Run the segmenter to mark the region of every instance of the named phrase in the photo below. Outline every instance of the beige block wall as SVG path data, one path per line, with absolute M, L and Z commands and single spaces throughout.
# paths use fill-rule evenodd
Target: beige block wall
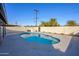
M 23 27 L 6 27 L 7 30 L 18 31 L 25 31 L 25 28 Z
M 71 26 L 73 27 L 69 26 L 71 27 L 66 26 L 64 27 L 40 27 L 40 32 L 44 32 L 57 33 L 62 34 L 60 33 L 67 34 L 75 33 L 79 32 L 79 26 Z M 37 32 L 38 31 L 38 27 L 5 27 L 9 30 L 18 31 L 23 31 L 27 32 L 27 30 L 31 30 L 31 32 Z
M 25 27 L 25 31 L 30 30 L 32 31 L 30 32 L 38 32 L 38 27 Z
M 58 28 L 60 27 L 41 27 L 41 32 L 46 32 L 57 33 L 62 33 L 63 31 L 63 27 Z M 60 31 L 60 29 L 61 29 L 61 30 Z
M 31 32 L 35 32 L 38 31 L 38 27 L 25 27 L 21 26 L 23 27 L 6 27 L 7 30 L 19 31 L 23 31 L 27 32 L 27 30 L 31 30 Z
M 54 33 L 58 33 L 61 34 L 59 33 L 68 34 L 75 33 L 79 32 L 79 26 L 74 26 L 70 27 L 72 26 L 68 27 L 67 26 L 65 27 L 41 27 L 41 32 L 49 32 Z

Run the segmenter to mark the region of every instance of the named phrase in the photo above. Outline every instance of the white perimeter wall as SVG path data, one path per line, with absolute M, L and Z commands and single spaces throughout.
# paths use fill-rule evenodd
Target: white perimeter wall
M 78 32 L 79 34 L 79 26 L 67 26 L 63 27 L 40 27 L 40 32 L 48 32 L 53 33 L 66 34 L 77 33 Z M 31 30 L 31 32 L 35 32 L 38 31 L 38 27 L 5 27 L 9 30 L 18 31 L 23 31 L 27 32 L 27 30 Z
M 60 33 L 64 34 L 68 34 L 75 33 L 79 32 L 79 26 L 75 26 L 71 27 L 72 26 L 68 27 L 41 27 L 41 32 L 46 32 L 57 33 L 62 34 Z
M 31 32 L 36 32 L 38 29 L 38 27 L 22 27 L 24 26 L 20 27 L 19 26 L 15 27 L 8 27 L 7 25 L 6 29 L 8 30 L 19 31 L 26 31 L 27 33 L 27 30 L 31 30 Z

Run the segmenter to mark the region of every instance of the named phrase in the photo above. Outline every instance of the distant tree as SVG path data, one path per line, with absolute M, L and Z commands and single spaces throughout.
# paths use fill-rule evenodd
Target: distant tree
M 46 22 L 41 22 L 41 25 L 39 26 L 48 26 L 48 23 Z
M 55 18 L 51 18 L 51 20 L 49 22 L 50 26 L 60 26 L 60 25 Z
M 73 20 L 69 20 L 66 25 L 67 26 L 78 26 L 78 24 Z
M 50 21 L 46 22 L 42 22 L 40 26 L 60 26 L 60 25 L 56 20 L 55 18 L 51 18 Z

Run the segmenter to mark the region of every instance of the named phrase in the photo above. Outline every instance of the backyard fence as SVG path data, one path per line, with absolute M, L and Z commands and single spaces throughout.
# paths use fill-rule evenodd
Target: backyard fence
M 52 33 L 65 34 L 75 34 L 79 33 L 79 26 L 65 26 L 63 27 L 40 27 L 40 32 L 45 32 Z M 25 32 L 29 31 L 34 32 L 38 32 L 39 31 L 39 27 L 6 27 L 6 29 L 16 31 L 25 31 Z

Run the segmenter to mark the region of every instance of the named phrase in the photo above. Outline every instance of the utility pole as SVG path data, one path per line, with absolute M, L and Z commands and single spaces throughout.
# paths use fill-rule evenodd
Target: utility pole
M 15 25 L 18 25 L 17 21 L 16 20 Z
M 38 23 L 38 14 L 39 10 L 35 9 L 34 9 L 36 16 L 35 15 L 35 20 L 36 26 L 38 26 L 37 21 Z

